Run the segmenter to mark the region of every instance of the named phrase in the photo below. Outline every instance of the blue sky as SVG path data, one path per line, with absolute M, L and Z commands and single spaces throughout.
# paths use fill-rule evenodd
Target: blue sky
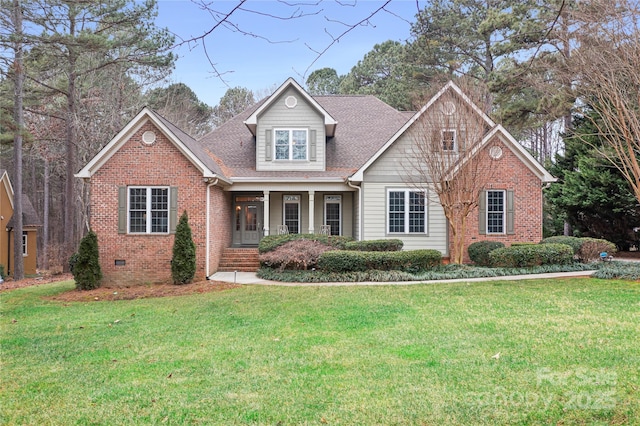
M 219 27 L 208 36 L 205 43 L 209 55 L 223 79 L 216 77 L 203 49 L 202 43 L 180 46 L 175 50 L 179 57 L 172 81 L 185 83 L 193 89 L 201 100 L 212 106 L 216 105 L 229 87 L 247 87 L 259 95 L 266 95 L 270 89 L 278 86 L 289 77 L 294 77 L 301 85 L 311 71 L 325 67 L 335 68 L 340 74 L 345 74 L 376 44 L 390 39 L 403 42 L 410 38 L 410 23 L 414 22 L 418 7 L 424 7 L 424 0 L 393 0 L 364 24 L 351 31 L 335 44 L 314 63 L 319 54 L 311 50 L 321 51 L 331 44 L 332 36 L 337 37 L 348 28 L 344 23 L 352 25 L 366 18 L 386 2 L 376 0 L 303 0 L 250 0 L 242 6 L 257 13 L 239 10 L 232 15 L 231 22 L 243 30 L 255 33 L 256 38 L 225 27 Z M 202 34 L 213 26 L 216 18 L 190 0 L 159 0 L 159 15 L 155 23 L 161 27 L 166 27 L 180 38 L 185 40 Z M 239 1 L 223 0 L 209 1 L 218 12 L 225 13 L 237 5 Z M 287 17 L 294 14 L 305 15 L 294 19 L 279 19 L 271 16 Z

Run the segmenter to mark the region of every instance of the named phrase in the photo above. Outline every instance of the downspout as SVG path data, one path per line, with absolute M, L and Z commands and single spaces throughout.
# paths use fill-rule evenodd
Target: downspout
M 218 183 L 219 179 L 215 177 L 215 180 L 207 185 L 206 202 L 206 255 L 206 261 L 205 272 L 206 280 L 210 279 L 210 243 L 210 188 Z M 209 180 L 206 181 L 209 182 Z
M 347 179 L 347 185 L 352 188 L 356 189 L 358 193 L 358 207 L 359 205 L 358 212 L 358 240 L 362 242 L 363 236 L 363 212 L 361 194 L 361 187 L 353 185 L 350 179 Z

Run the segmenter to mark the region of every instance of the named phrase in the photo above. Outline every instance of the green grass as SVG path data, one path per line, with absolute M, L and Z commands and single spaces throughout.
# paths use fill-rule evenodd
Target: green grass
M 72 283 L 53 284 L 1 293 L 0 424 L 110 425 L 141 424 L 380 424 L 389 425 L 426 424 L 640 424 L 640 284 L 632 282 L 584 279 L 370 287 L 272 287 L 246 286 L 228 291 L 160 299 L 62 304 L 41 298 L 74 288 Z

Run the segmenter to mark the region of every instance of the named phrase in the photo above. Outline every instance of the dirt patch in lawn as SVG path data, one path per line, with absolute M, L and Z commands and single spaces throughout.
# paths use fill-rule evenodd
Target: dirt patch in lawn
M 74 289 L 46 299 L 67 302 L 76 302 L 126 300 L 160 297 L 176 296 L 227 290 L 233 288 L 240 287 L 240 285 L 215 281 L 202 281 L 183 285 L 161 284 L 137 285 L 125 287 L 101 287 L 94 290 L 82 291 Z M 30 278 L 18 281 L 9 280 L 0 285 L 0 292 L 19 288 L 56 282 L 73 280 L 73 276 L 69 274 L 61 274 L 47 277 Z

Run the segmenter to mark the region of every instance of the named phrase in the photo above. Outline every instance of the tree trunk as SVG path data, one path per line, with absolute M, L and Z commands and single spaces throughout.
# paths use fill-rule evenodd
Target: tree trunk
M 44 160 L 43 193 L 43 226 L 42 230 L 43 234 L 42 236 L 43 240 L 43 255 L 42 257 L 43 265 L 42 265 L 45 270 L 49 270 L 49 212 L 50 194 L 49 196 L 50 188 L 49 182 L 50 174 L 50 166 L 48 157 L 45 154 Z
M 68 87 L 67 92 L 66 135 L 66 140 L 65 149 L 67 165 L 65 177 L 64 206 L 64 222 L 63 226 L 64 232 L 64 257 L 69 258 L 75 247 L 75 231 L 76 227 L 75 218 L 75 182 L 74 173 L 76 166 L 76 145 L 75 141 L 76 131 L 75 127 L 76 105 L 76 63 L 77 59 L 73 47 L 70 47 L 68 61 Z M 69 28 L 69 33 L 72 37 L 75 36 L 75 17 L 70 15 Z
M 23 192 L 22 171 L 22 135 L 24 128 L 23 96 L 24 74 L 22 32 L 22 12 L 20 0 L 13 0 L 12 22 L 15 32 L 13 73 L 14 87 L 14 119 L 15 123 L 14 138 L 14 174 L 13 178 L 14 198 L 13 226 L 14 246 L 14 260 L 13 277 L 16 281 L 24 278 L 23 239 L 23 209 L 22 196 Z

